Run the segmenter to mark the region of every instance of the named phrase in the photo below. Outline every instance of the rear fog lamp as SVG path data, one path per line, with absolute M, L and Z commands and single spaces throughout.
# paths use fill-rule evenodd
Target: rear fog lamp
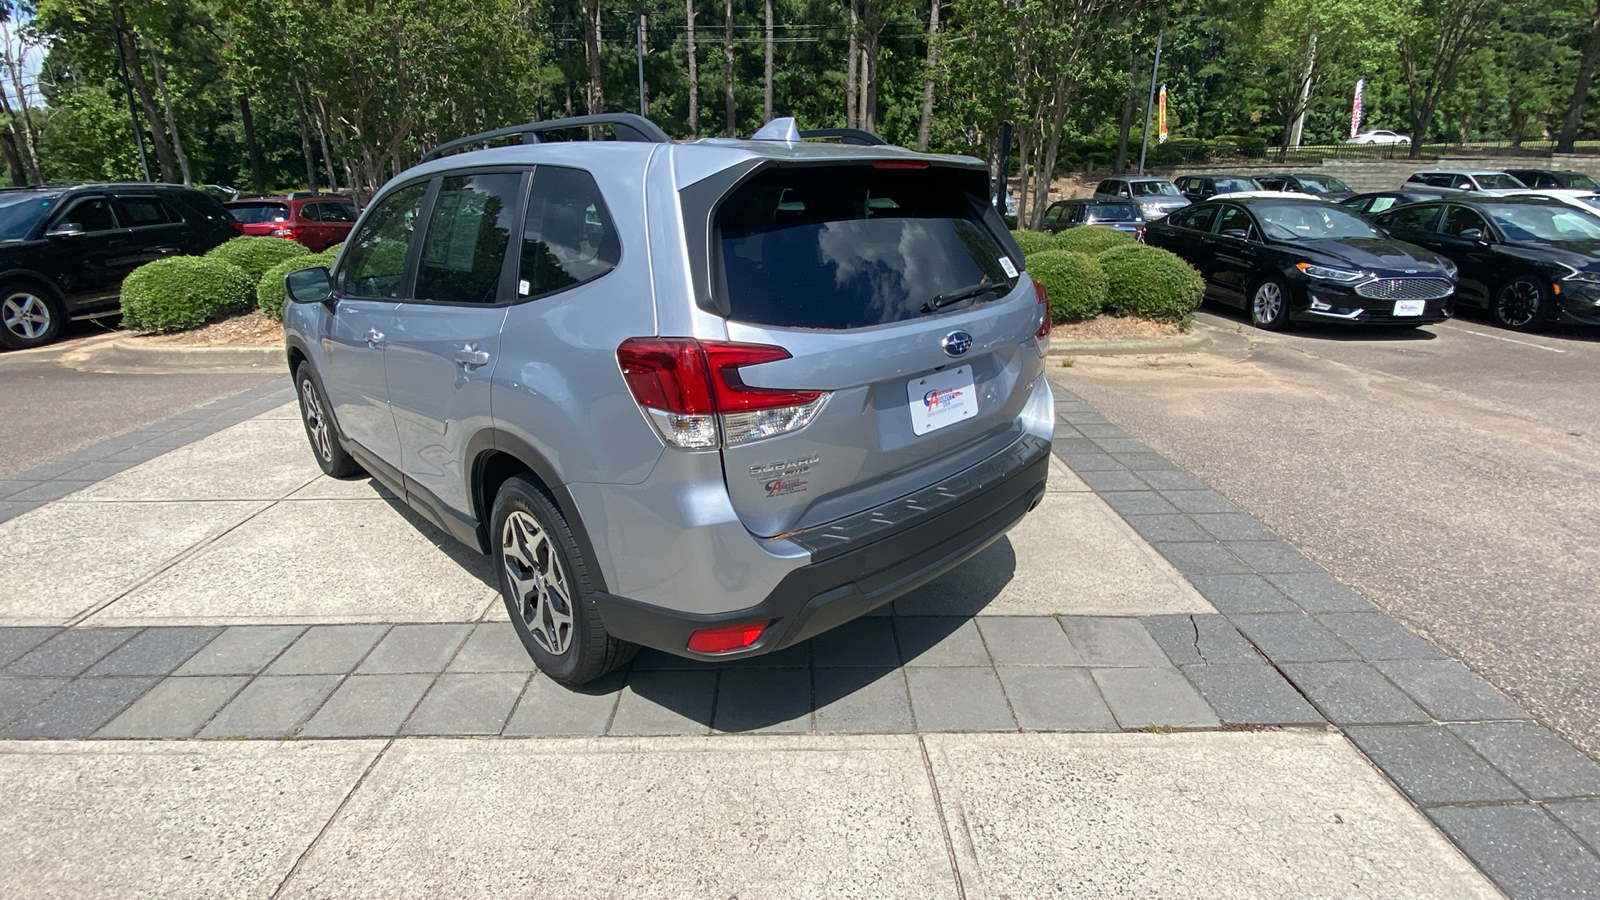
M 687 650 L 703 653 L 720 653 L 746 648 L 754 644 L 760 637 L 772 620 L 760 621 L 710 629 L 697 630 L 691 636 L 687 644 Z

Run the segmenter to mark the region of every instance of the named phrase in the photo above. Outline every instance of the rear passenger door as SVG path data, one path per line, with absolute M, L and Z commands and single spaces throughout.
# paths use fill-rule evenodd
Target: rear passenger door
M 401 461 L 411 499 L 443 516 L 452 511 L 470 517 L 465 461 L 466 443 L 474 434 L 492 427 L 490 384 L 500 356 L 502 323 L 514 293 L 515 267 L 508 265 L 507 249 L 518 230 L 531 171 L 501 170 L 454 174 L 437 179 L 437 192 L 425 211 L 414 291 L 396 307 L 386 347 L 385 364 L 390 404 L 401 447 Z
M 137 256 L 139 265 L 159 259 L 184 253 L 192 238 L 192 230 L 177 212 L 169 208 L 160 197 L 152 195 L 119 195 L 115 199 L 120 220 L 128 230 L 130 240 L 130 250 Z

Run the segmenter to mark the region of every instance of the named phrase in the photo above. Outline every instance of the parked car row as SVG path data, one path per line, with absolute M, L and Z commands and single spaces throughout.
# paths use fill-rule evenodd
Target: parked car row
M 357 216 L 355 206 L 343 195 L 301 194 L 220 201 L 216 185 L 189 187 L 151 182 L 33 186 L 0 190 L 0 347 L 18 350 L 54 342 L 66 321 L 118 315 L 122 280 L 135 269 L 149 261 L 170 256 L 199 255 L 238 235 L 270 235 L 295 240 L 318 252 L 347 238 Z

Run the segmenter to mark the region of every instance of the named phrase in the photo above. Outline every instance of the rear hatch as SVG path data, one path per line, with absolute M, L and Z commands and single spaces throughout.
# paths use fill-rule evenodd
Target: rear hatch
M 242 225 L 244 234 L 254 236 L 263 236 L 272 234 L 274 230 L 290 219 L 291 211 L 288 204 L 275 201 L 242 201 L 227 204 L 228 212 Z
M 1020 434 L 1019 414 L 1043 367 L 1037 341 L 1045 309 L 986 199 L 987 173 L 908 160 L 878 160 L 847 164 L 768 166 L 743 181 L 723 198 L 714 216 L 711 242 L 712 291 L 726 312 L 729 341 L 781 347 L 790 357 L 739 367 L 735 378 L 749 388 L 825 392 L 803 427 L 745 442 L 725 423 L 722 449 L 727 490 L 743 523 L 756 535 L 771 536 L 827 522 L 896 499 L 977 463 L 1006 446 Z

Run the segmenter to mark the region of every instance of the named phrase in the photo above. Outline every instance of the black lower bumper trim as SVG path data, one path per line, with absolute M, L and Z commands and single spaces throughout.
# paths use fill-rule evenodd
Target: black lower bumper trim
M 734 659 L 771 652 L 798 643 L 862 615 L 938 577 L 983 550 L 1016 523 L 1042 498 L 1048 473 L 1049 442 L 1026 435 L 997 455 L 932 487 L 852 517 L 788 537 L 813 552 L 813 562 L 788 574 L 762 603 L 741 610 L 712 614 L 684 613 L 609 594 L 594 595 L 605 627 L 617 638 L 686 657 L 710 660 Z M 687 651 L 688 639 L 695 631 L 763 620 L 773 620 L 755 645 L 719 655 Z

